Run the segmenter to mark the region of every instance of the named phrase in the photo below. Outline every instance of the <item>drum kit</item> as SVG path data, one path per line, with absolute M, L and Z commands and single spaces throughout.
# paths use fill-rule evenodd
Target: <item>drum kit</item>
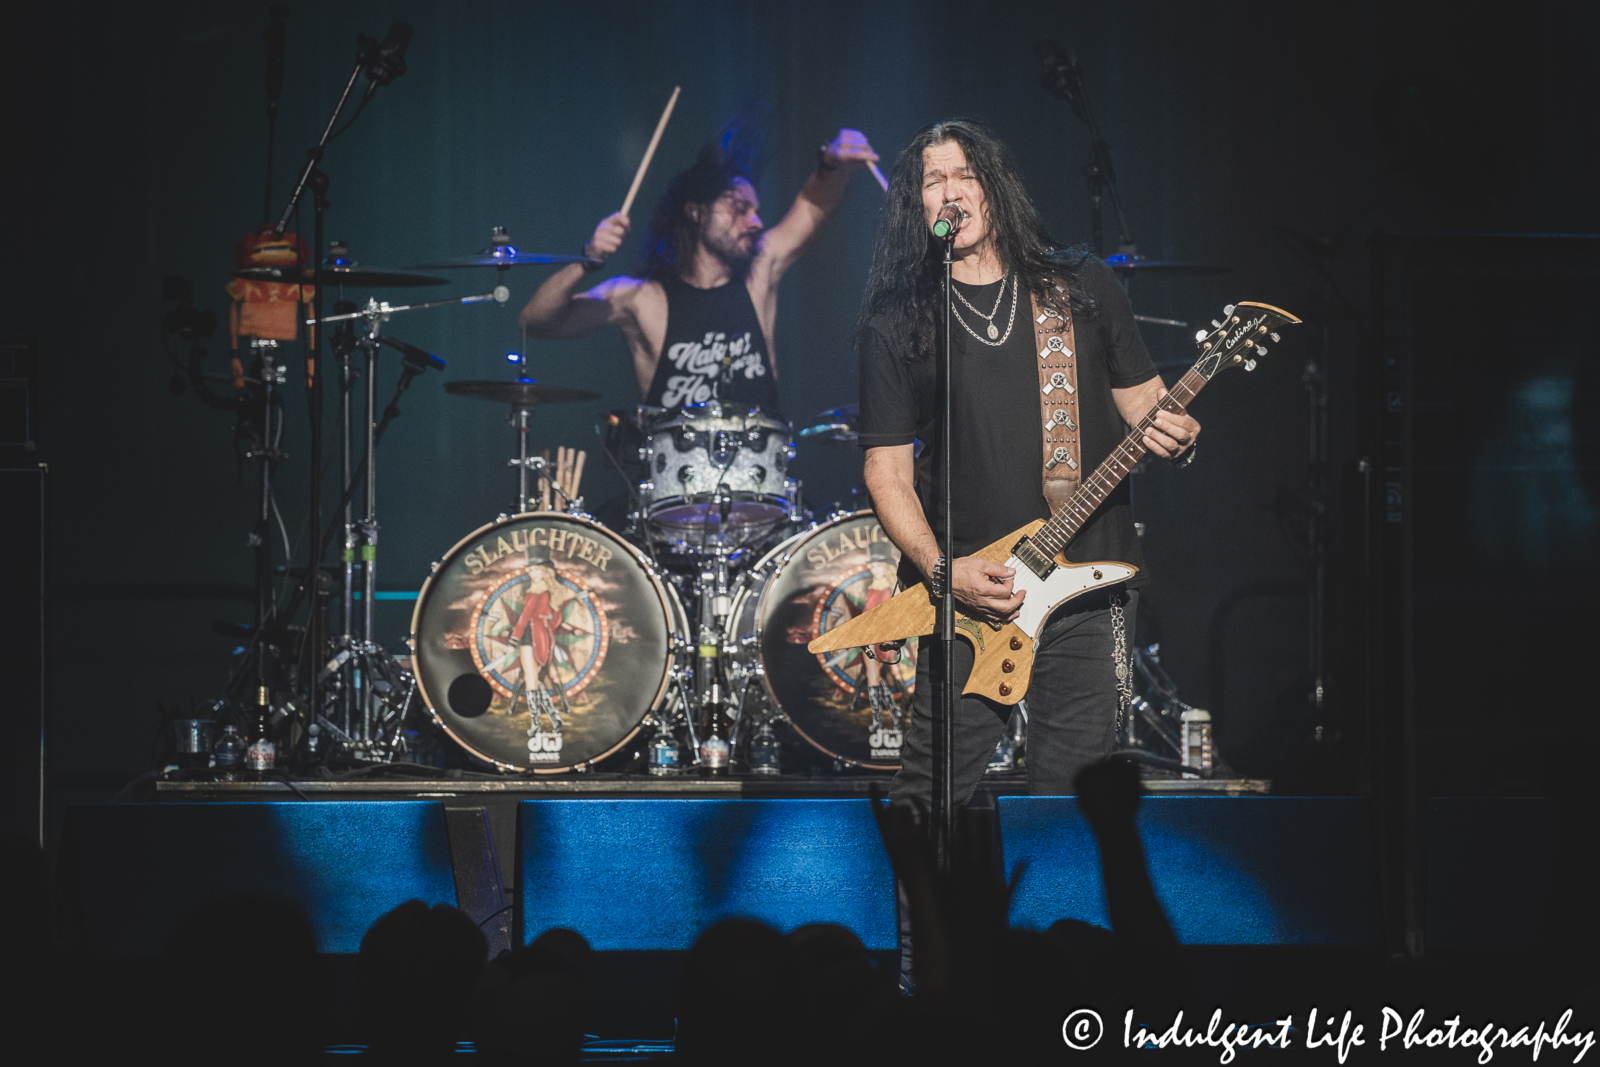
M 528 379 L 450 381 L 446 393 L 501 405 L 515 434 L 516 509 L 469 532 L 435 563 L 416 600 L 406 656 L 394 656 L 377 641 L 377 463 L 382 435 L 410 381 L 444 362 L 386 332 L 390 318 L 405 311 L 507 299 L 504 285 L 483 296 L 406 304 L 344 301 L 346 288 L 411 288 L 445 283 L 426 270 L 519 266 L 580 261 L 580 257 L 521 252 L 497 226 L 490 246 L 476 254 L 403 271 L 364 266 L 334 242 L 322 270 L 341 300 L 325 318 L 337 371 L 344 493 L 331 529 L 342 532 L 342 558 L 328 581 L 330 643 L 313 683 L 323 690 L 309 748 L 318 756 L 373 762 L 403 761 L 419 710 L 486 770 L 538 774 L 646 768 L 654 775 L 736 771 L 895 769 L 915 679 L 915 641 L 893 665 L 855 652 L 811 656 L 806 643 L 893 594 L 899 554 L 870 511 L 842 506 L 811 512 L 789 470 L 799 447 L 855 446 L 855 406 L 824 412 L 800 431 L 775 414 L 722 400 L 669 409 L 643 407 L 604 413 L 596 423 L 605 453 L 630 486 L 628 521 L 615 530 L 588 512 L 579 489 L 582 455 L 564 471 L 529 447 L 532 422 L 542 404 L 596 402 L 600 394 Z M 398 349 L 405 358 L 400 385 L 386 410 L 376 394 L 381 345 Z M 297 268 L 244 267 L 237 273 L 262 281 L 293 281 Z

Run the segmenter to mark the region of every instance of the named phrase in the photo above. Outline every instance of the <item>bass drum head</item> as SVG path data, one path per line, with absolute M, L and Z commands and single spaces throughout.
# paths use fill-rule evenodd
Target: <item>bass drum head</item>
M 902 734 L 915 682 L 916 640 L 907 641 L 899 664 L 877 666 L 877 678 L 895 700 L 894 715 L 881 711 L 875 724 L 871 703 L 868 658 L 857 648 L 818 655 L 806 651 L 808 642 L 894 595 L 900 553 L 884 533 L 873 511 L 859 511 L 792 537 L 762 560 L 735 610 L 740 634 L 756 631 L 766 690 L 804 739 L 827 756 L 870 769 L 898 769 Z
M 688 631 L 676 594 L 655 577 L 639 551 L 593 521 L 552 512 L 518 515 L 480 528 L 453 547 L 421 590 L 411 625 L 415 672 L 425 703 L 444 730 L 469 753 L 504 770 L 555 773 L 600 760 L 629 743 L 666 690 L 674 634 Z

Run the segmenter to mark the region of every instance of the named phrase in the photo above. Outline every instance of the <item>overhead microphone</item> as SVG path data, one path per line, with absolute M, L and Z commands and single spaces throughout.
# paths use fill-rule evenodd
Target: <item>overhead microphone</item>
M 969 215 L 956 202 L 947 202 L 941 209 L 934 223 L 933 232 L 935 237 L 941 239 L 948 239 L 953 237 Z
M 361 35 L 357 41 L 367 59 L 365 71 L 369 80 L 362 101 L 363 105 L 371 99 L 379 87 L 386 86 L 406 73 L 405 53 L 414 32 L 413 25 L 400 21 L 392 24 L 381 43 Z

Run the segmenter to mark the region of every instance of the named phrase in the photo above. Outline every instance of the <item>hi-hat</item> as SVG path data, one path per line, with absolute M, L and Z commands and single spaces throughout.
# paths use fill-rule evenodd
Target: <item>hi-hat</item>
M 570 263 L 593 264 L 598 262 L 585 256 L 523 252 L 511 244 L 505 227 L 495 226 L 492 231 L 492 245 L 475 254 L 451 259 L 436 263 L 422 265 L 419 269 L 449 269 L 486 266 L 503 268 L 515 265 L 536 264 L 566 264 Z
M 1148 259 L 1135 255 L 1118 254 L 1106 257 L 1105 261 L 1112 270 L 1120 274 L 1182 273 L 1187 274 L 1218 274 L 1232 272 L 1230 266 L 1179 261 L 1165 261 Z
M 446 383 L 444 387 L 447 392 L 461 396 L 508 404 L 515 408 L 531 408 L 541 404 L 598 400 L 601 394 L 586 390 L 540 383 L 527 380 L 507 381 L 467 380 Z

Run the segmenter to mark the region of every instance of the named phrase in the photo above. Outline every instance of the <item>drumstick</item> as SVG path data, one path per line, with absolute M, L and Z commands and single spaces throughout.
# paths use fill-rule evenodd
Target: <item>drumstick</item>
M 888 192 L 889 188 L 887 180 L 875 162 L 868 161 L 867 165 L 873 175 L 882 188 L 884 192 Z
M 574 498 L 578 497 L 582 477 L 587 454 L 587 451 L 579 451 L 576 455 L 575 468 L 572 477 L 572 494 Z
M 571 450 L 562 445 L 558 450 L 557 482 L 563 493 L 563 507 L 567 498 L 571 497 L 570 488 Z
M 544 449 L 542 454 L 545 464 L 544 471 L 540 479 L 541 499 L 541 510 L 550 511 L 550 497 L 551 499 L 549 460 L 549 449 Z
M 620 212 L 624 216 L 628 215 L 644 176 L 656 150 L 679 95 L 681 87 L 676 85 L 663 112 L 623 203 Z

